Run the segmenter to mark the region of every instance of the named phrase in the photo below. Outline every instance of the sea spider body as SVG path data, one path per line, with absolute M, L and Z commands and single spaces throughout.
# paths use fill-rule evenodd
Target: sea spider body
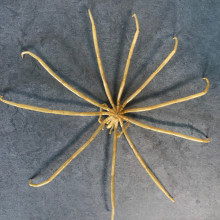
M 118 127 L 118 124 L 121 122 L 119 121 L 123 119 L 120 117 L 124 114 L 123 113 L 120 108 L 120 106 L 115 107 L 117 108 L 111 109 L 110 108 L 111 115 L 110 115 L 107 117 L 105 122 L 107 130 L 108 129 L 110 129 L 109 134 L 111 134 L 111 132 L 115 126 Z M 98 120 L 100 124 L 103 121 L 101 115 Z M 122 136 L 120 135 L 122 134 L 118 134 L 118 137 Z M 107 104 L 103 104 L 106 106 L 107 106 Z
M 89 9 L 89 16 L 91 21 L 94 44 L 98 64 L 104 88 L 110 104 L 111 108 L 106 104 L 101 104 L 85 95 L 61 79 L 40 57 L 29 51 L 25 51 L 21 53 L 22 58 L 26 53 L 35 59 L 44 67 L 47 72 L 65 87 L 73 93 L 83 99 L 100 109 L 100 111 L 92 112 L 79 112 L 47 109 L 14 102 L 6 100 L 0 95 L 0 101 L 16 107 L 34 111 L 52 114 L 75 116 L 99 116 L 98 120 L 100 124 L 99 126 L 88 140 L 61 165 L 53 174 L 53 175 L 46 180 L 40 183 L 33 183 L 31 179 L 29 181 L 29 185 L 33 187 L 40 187 L 47 184 L 52 181 L 55 177 L 61 173 L 63 169 L 87 147 L 104 128 L 105 124 L 110 134 L 114 128 L 113 149 L 111 179 L 111 191 L 112 211 L 111 220 L 113 220 L 115 215 L 115 172 L 116 162 L 117 140 L 123 133 L 126 139 L 143 168 L 144 168 L 151 178 L 163 193 L 174 203 L 174 200 L 162 185 L 146 164 L 137 150 L 130 137 L 127 131 L 127 128 L 130 123 L 146 129 L 162 133 L 167 134 L 197 142 L 207 143 L 210 141 L 208 138 L 204 139 L 198 138 L 167 130 L 151 126 L 138 121 L 126 116 L 127 113 L 150 111 L 155 109 L 162 108 L 177 103 L 186 101 L 205 95 L 209 88 L 209 80 L 206 78 L 202 78 L 207 82 L 206 88 L 202 92 L 181 98 L 150 106 L 137 108 L 126 108 L 126 105 L 136 97 L 164 67 L 169 61 L 175 53 L 177 49 L 178 43 L 177 37 L 174 37 L 175 43 L 174 48 L 170 54 L 167 57 L 142 85 L 130 96 L 123 102 L 121 104 L 121 98 L 125 85 L 131 59 L 138 36 L 139 32 L 139 25 L 137 17 L 134 13 L 133 17 L 135 18 L 136 30 L 131 46 L 127 60 L 122 81 L 119 90 L 116 105 L 113 101 L 105 76 L 100 56 L 95 24 L 91 13 Z M 118 127 L 121 126 L 121 132 L 118 134 Z M 124 122 L 128 122 L 125 127 Z M 102 116 L 106 116 L 103 120 Z

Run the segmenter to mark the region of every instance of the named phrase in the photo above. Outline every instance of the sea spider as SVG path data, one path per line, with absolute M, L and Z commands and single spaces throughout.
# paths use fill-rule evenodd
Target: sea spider
M 116 162 L 117 140 L 122 134 L 124 134 L 135 155 L 143 167 L 155 183 L 166 196 L 174 203 L 174 200 L 158 180 L 146 164 L 137 150 L 128 134 L 127 129 L 130 123 L 134 124 L 140 127 L 158 132 L 175 136 L 193 141 L 207 143 L 211 141 L 208 138 L 202 139 L 167 130 L 150 126 L 126 116 L 124 115 L 127 113 L 142 112 L 160 108 L 192 99 L 205 95 L 209 88 L 209 80 L 205 78 L 207 85 L 204 91 L 192 95 L 155 105 L 146 107 L 134 108 L 129 108 L 125 109 L 126 105 L 136 97 L 164 67 L 169 61 L 175 53 L 177 49 L 178 43 L 177 37 L 174 37 L 175 43 L 174 49 L 172 51 L 162 63 L 138 89 L 129 97 L 125 101 L 121 103 L 121 98 L 124 88 L 129 68 L 130 62 L 134 49 L 139 33 L 139 23 L 136 14 L 133 15 L 136 25 L 136 32 L 133 39 L 127 60 L 122 81 L 120 87 L 117 98 L 117 103 L 115 104 L 112 98 L 105 76 L 100 55 L 95 24 L 90 10 L 88 10 L 92 26 L 93 39 L 98 65 L 106 94 L 110 103 L 111 107 L 106 104 L 101 104 L 83 94 L 67 83 L 54 73 L 42 59 L 30 51 L 25 51 L 21 53 L 22 58 L 26 53 L 38 61 L 47 71 L 47 72 L 65 87 L 73 93 L 95 106 L 100 108 L 100 112 L 77 112 L 57 110 L 53 110 L 45 108 L 41 108 L 34 106 L 26 105 L 6 100 L 1 96 L 0 100 L 5 103 L 20 108 L 40 112 L 54 114 L 74 116 L 99 116 L 98 122 L 99 120 L 100 125 L 85 144 L 84 144 L 65 162 L 56 170 L 50 178 L 43 182 L 35 184 L 29 179 L 29 185 L 33 187 L 40 187 L 50 182 L 76 157 L 90 144 L 104 127 L 106 125 L 107 129 L 110 129 L 110 134 L 113 128 L 114 129 L 113 148 L 111 179 L 111 193 L 112 211 L 111 220 L 114 220 L 115 210 L 115 170 Z M 122 130 L 120 134 L 118 132 L 118 126 L 120 125 Z M 103 120 L 102 116 L 108 116 Z M 128 123 L 125 127 L 124 121 Z

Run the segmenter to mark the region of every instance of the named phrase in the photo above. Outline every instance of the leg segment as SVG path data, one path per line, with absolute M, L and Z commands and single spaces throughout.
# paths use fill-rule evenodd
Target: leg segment
M 186 135 L 176 132 L 174 132 L 172 131 L 159 128 L 150 126 L 143 123 L 130 118 L 125 116 L 122 116 L 123 120 L 128 121 L 131 123 L 143 128 L 154 131 L 161 133 L 167 134 L 175 136 L 186 139 L 197 142 L 208 143 L 210 142 L 210 139 L 209 138 L 203 139 L 198 138 Z
M 156 71 L 152 73 L 150 77 L 142 84 L 140 88 L 135 91 L 131 96 L 126 99 L 122 105 L 122 110 L 126 105 L 128 103 L 136 97 L 150 82 L 163 68 L 169 61 L 173 56 L 175 53 L 177 49 L 178 44 L 178 40 L 177 37 L 172 38 L 175 39 L 175 45 L 173 50 L 167 57 L 160 65 L 156 70 Z
M 17 103 L 3 99 L 2 95 L 1 97 L 0 95 L 0 101 L 1 101 L 9 105 L 14 106 L 18 108 L 26 109 L 29 110 L 39 112 L 53 114 L 63 115 L 74 116 L 97 116 L 108 115 L 112 113 L 106 112 L 75 112 L 71 111 L 57 110 L 53 110 L 45 108 L 44 108 L 33 106 Z
M 90 19 L 92 26 L 93 38 L 95 50 L 97 58 L 98 65 L 100 72 L 100 73 L 103 83 L 105 91 L 110 103 L 111 103 L 112 107 L 115 108 L 115 107 L 110 91 L 106 80 L 105 75 L 103 68 L 101 59 L 99 49 L 98 42 L 97 38 L 96 29 L 93 17 L 91 13 L 90 9 L 88 10 Z
M 117 145 L 117 129 L 118 125 L 116 124 L 114 127 L 114 131 L 113 148 L 112 164 L 111 177 L 111 195 L 112 209 L 112 213 L 111 220 L 114 220 L 115 210 L 115 173 L 116 161 Z
M 135 155 L 143 167 L 151 178 L 162 192 L 173 202 L 175 202 L 175 201 L 169 194 L 159 181 L 156 177 L 148 167 L 137 150 L 130 138 L 125 127 L 124 126 L 122 121 L 120 118 L 120 123 L 124 134 Z
M 71 86 L 63 80 L 51 70 L 47 64 L 39 57 L 33 53 L 28 51 L 25 51 L 21 53 L 22 59 L 25 54 L 27 54 L 29 55 L 38 61 L 52 77 L 53 77 L 65 87 L 73 93 L 79 97 L 94 105 L 98 107 L 100 107 L 106 110 L 109 110 L 109 108 L 107 108 L 101 104 L 90 98 L 85 95 L 77 90 L 73 87 Z
M 138 20 L 136 14 L 133 14 L 132 18 L 133 17 L 135 18 L 136 28 L 136 32 L 133 39 L 129 53 L 126 64 L 123 77 L 119 91 L 117 99 L 117 105 L 119 108 L 120 102 L 120 100 L 122 95 L 126 80 L 130 64 L 130 62 L 134 49 L 139 33 L 139 25 Z
M 31 178 L 29 181 L 29 185 L 33 187 L 40 187 L 49 183 L 58 175 L 59 175 L 66 166 L 82 152 L 94 139 L 99 133 L 101 131 L 105 124 L 105 119 L 101 124 L 89 139 L 86 143 L 81 146 L 70 158 L 59 167 L 49 179 L 45 181 L 38 184 L 34 184 L 31 182 Z
M 123 114 L 128 113 L 135 112 L 139 112 L 148 111 L 164 107 L 174 104 L 186 101 L 197 98 L 206 94 L 208 91 L 210 84 L 208 79 L 206 78 L 202 78 L 206 80 L 207 84 L 207 85 L 204 91 L 193 95 L 188 96 L 174 100 L 158 104 L 153 106 L 143 107 L 137 108 L 127 109 L 123 111 Z

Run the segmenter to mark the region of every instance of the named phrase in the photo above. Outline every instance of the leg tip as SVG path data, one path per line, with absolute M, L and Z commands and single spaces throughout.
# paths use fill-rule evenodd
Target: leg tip
M 205 143 L 210 143 L 210 139 L 208 138 L 206 138 Z
M 24 50 L 21 54 L 22 59 L 23 59 L 25 52 Z
M 88 11 L 90 19 L 92 18 L 91 10 L 89 8 Z
M 209 82 L 208 78 L 204 77 L 201 79 L 207 80 L 205 81 Z

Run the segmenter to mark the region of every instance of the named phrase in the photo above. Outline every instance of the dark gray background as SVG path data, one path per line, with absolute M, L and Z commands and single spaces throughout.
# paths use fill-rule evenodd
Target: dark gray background
M 69 83 L 92 98 L 102 103 L 107 101 L 104 92 L 97 65 L 92 38 L 91 26 L 87 10 L 91 8 L 96 25 L 101 55 L 107 80 L 115 100 L 130 46 L 135 30 L 135 23 L 131 15 L 136 12 L 140 25 L 140 33 L 133 55 L 123 98 L 134 92 L 168 55 L 174 46 L 173 36 L 177 36 L 179 40 L 178 51 L 167 65 L 130 106 L 148 106 L 199 92 L 206 88 L 202 76 L 208 77 L 211 83 L 210 90 L 206 96 L 193 100 L 150 112 L 138 114 L 135 118 L 151 125 L 202 138 L 209 136 L 212 143 L 204 144 L 150 131 L 131 125 L 128 131 L 134 143 L 147 163 L 176 201 L 172 204 L 152 181 L 141 166 L 123 136 L 118 141 L 116 176 L 116 213 L 115 220 L 216 220 L 220 218 L 220 153 L 219 149 L 220 125 L 220 5 L 220 1 L 127 1 L 17 1 L 0 0 L 0 89 L 5 98 L 12 101 L 54 109 L 81 111 L 94 111 L 99 110 L 77 97 L 52 78 L 30 55 L 21 60 L 20 52 L 27 49 L 37 54 L 45 60 L 57 74 Z M 82 144 L 86 141 L 98 126 L 97 117 L 76 117 L 52 115 L 19 109 L 0 102 L 0 220 L 52 219 L 97 220 L 110 219 L 111 213 L 110 182 L 112 147 L 112 138 L 105 129 L 78 158 L 73 161 L 52 183 L 40 188 L 33 188 L 28 186 L 28 179 L 36 175 L 35 181 L 45 180 L 57 168 Z

